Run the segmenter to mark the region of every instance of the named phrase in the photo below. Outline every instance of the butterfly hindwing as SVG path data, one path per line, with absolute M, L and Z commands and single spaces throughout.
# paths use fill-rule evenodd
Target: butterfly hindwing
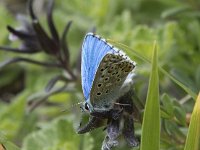
M 122 94 L 120 90 L 129 73 L 132 71 L 135 66 L 133 62 L 128 58 L 122 54 L 119 53 L 119 51 L 115 51 L 115 53 L 109 53 L 104 56 L 99 66 L 95 76 L 90 95 L 90 99 L 91 103 L 94 107 L 102 109 L 102 108 L 105 109 L 111 106 L 114 100 L 115 101 Z

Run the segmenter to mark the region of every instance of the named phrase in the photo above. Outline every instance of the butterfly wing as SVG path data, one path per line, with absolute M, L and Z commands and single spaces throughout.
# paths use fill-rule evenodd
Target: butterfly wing
M 114 52 L 114 51 L 111 46 L 112 45 L 107 44 L 107 43 L 103 38 L 102 40 L 99 36 L 92 33 L 88 33 L 85 37 L 83 42 L 82 49 L 81 71 L 82 79 L 82 87 L 85 99 L 87 100 L 89 98 L 90 92 L 97 69 L 103 57 L 109 52 Z
M 112 105 L 114 100 L 115 102 L 119 97 L 123 95 L 125 91 L 121 90 L 124 85 L 124 84 L 128 84 L 128 82 L 124 82 L 129 80 L 128 77 L 131 73 L 135 66 L 135 62 L 131 61 L 123 52 L 119 51 L 114 48 L 115 52 L 113 53 L 107 53 L 103 58 L 98 68 L 93 84 L 90 95 L 90 101 L 93 107 L 97 110 L 97 109 L 101 110 L 105 110 L 109 109 Z M 132 76 L 131 79 L 132 81 Z

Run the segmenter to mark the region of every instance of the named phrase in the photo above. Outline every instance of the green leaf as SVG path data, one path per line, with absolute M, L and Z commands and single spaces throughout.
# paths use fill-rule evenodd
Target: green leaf
M 162 95 L 161 98 L 163 106 L 163 108 L 168 115 L 169 118 L 172 118 L 174 116 L 173 109 L 173 104 L 170 97 L 166 94 L 166 93 Z
M 6 26 L 9 24 L 13 24 L 11 25 L 17 24 L 13 21 L 13 17 L 6 7 L 3 7 L 5 6 L 1 3 L 0 7 L 0 11 L 1 17 L 5 18 L 4 21 L 1 21 L 1 28 L 0 41 L 0 45 L 1 45 L 6 42 L 6 41 L 8 38 L 8 33 L 6 29 Z
M 24 140 L 22 150 L 62 150 L 66 149 L 75 150 L 82 148 L 82 150 L 91 150 L 93 147 L 93 138 L 88 134 L 80 136 L 75 132 L 73 127 L 71 123 L 65 119 L 63 118 L 59 118 L 54 121 L 43 126 L 40 130 L 28 135 Z
M 191 7 L 187 6 L 178 6 L 180 7 L 171 8 L 165 11 L 161 14 L 161 17 L 165 19 L 166 18 L 176 16 L 178 14 L 191 10 Z
M 174 107 L 174 113 L 176 117 L 179 122 L 179 124 L 184 125 L 182 126 L 186 125 L 186 116 L 185 118 L 186 114 L 185 111 L 182 111 L 184 110 L 179 107 Z
M 198 89 L 200 89 L 200 64 L 196 70 L 195 77 L 196 84 Z
M 159 80 L 157 62 L 157 54 L 156 43 L 154 46 L 154 49 L 152 61 L 152 68 L 149 83 L 148 91 L 145 108 L 144 113 L 142 129 L 141 146 L 141 150 L 160 150 L 160 114 L 159 95 Z
M 10 105 L 6 105 L 2 103 L 0 106 L 0 122 L 1 120 L 0 127 L 0 131 L 3 131 L 6 135 L 6 136 L 9 140 L 14 138 L 15 137 L 17 133 L 19 128 L 20 128 L 21 123 L 23 120 L 25 111 L 26 101 L 27 93 L 25 92 L 23 92 L 17 96 Z M 3 107 L 4 105 L 4 109 Z
M 184 150 L 199 150 L 200 146 L 200 92 L 199 94 L 195 104 L 191 118 L 190 124 L 188 132 L 185 146 Z
M 3 144 L 6 149 L 7 150 L 20 150 L 20 148 L 16 146 L 16 145 L 9 141 L 8 141 L 4 144 Z

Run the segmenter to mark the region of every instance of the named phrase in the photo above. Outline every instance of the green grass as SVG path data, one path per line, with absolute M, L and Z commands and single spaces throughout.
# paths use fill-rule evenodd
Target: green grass
M 67 73 L 59 68 L 53 69 L 22 63 L 10 65 L 0 69 L 0 144 L 2 144 L 9 150 L 25 149 L 29 150 L 35 146 L 39 149 L 52 150 L 62 149 L 63 147 L 77 150 L 88 149 L 93 150 L 100 149 L 105 133 L 102 129 L 96 130 L 86 135 L 77 135 L 75 129 L 79 126 L 81 112 L 76 104 L 84 101 L 81 87 L 80 76 L 80 72 L 76 69 L 79 65 L 79 54 L 83 39 L 86 33 L 95 27 L 96 33 L 106 39 L 112 44 L 126 52 L 131 59 L 137 63 L 135 71 L 134 87 L 135 97 L 134 102 L 138 101 L 139 106 L 139 120 L 143 120 L 143 124 L 135 118 L 135 131 L 137 135 L 141 140 L 140 147 L 141 150 L 198 150 L 200 130 L 200 110 L 198 93 L 200 88 L 200 36 L 199 7 L 200 3 L 197 1 L 176 1 L 172 0 L 164 1 L 159 1 L 151 0 L 147 1 L 139 0 L 132 2 L 132 0 L 105 0 L 99 1 L 89 0 L 86 2 L 79 0 L 71 1 L 55 1 L 54 17 L 56 26 L 60 34 L 67 22 L 73 20 L 67 39 L 70 52 L 71 69 L 77 74 L 77 81 L 68 83 L 61 81 L 57 82 L 49 93 L 44 90 L 50 79 L 59 76 L 68 77 Z M 9 33 L 6 28 L 6 24 L 16 28 L 21 25 L 4 5 L 4 2 L 8 5 L 12 6 L 14 1 L 5 1 L 0 5 L 1 26 L 0 46 L 4 45 L 12 47 L 20 47 L 21 41 L 12 42 L 8 40 Z M 45 53 L 40 53 L 32 55 L 26 54 L 22 56 L 4 51 L 0 51 L 0 63 L 17 56 L 41 61 L 55 62 L 55 59 Z M 48 31 L 46 20 L 44 13 L 38 12 L 38 16 L 42 25 Z M 29 111 L 33 103 L 37 103 L 43 100 L 45 101 L 31 112 Z M 115 148 L 116 150 L 131 149 L 125 143 Z M 66 88 L 60 93 L 58 89 L 66 84 Z M 153 43 L 156 39 L 157 43 L 152 52 Z M 17 89 L 22 85 L 25 87 L 21 90 Z M 185 117 L 191 115 L 191 119 Z M 10 101 L 5 102 L 8 97 Z M 13 94 L 12 91 L 19 91 Z M 68 111 L 63 113 L 63 109 Z
M 155 42 L 153 50 L 152 63 L 152 67 L 149 82 L 147 97 L 146 102 L 143 119 L 142 126 L 141 145 L 141 150 L 159 150 L 160 148 L 160 110 L 159 91 L 159 81 L 158 68 L 157 51 L 156 44 Z
M 184 150 L 199 150 L 200 146 L 200 92 L 197 98 L 196 103 L 197 104 L 195 104 L 191 118 L 191 120 L 188 132 L 185 146 Z

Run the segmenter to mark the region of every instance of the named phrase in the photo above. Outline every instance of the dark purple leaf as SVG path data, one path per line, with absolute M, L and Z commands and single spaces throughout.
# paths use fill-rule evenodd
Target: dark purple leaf
M 66 41 L 66 37 L 72 22 L 73 21 L 71 21 L 66 24 L 68 25 L 66 25 L 62 35 L 61 41 L 61 45 L 62 49 L 60 50 L 64 53 L 62 54 L 61 52 L 62 57 L 63 56 L 65 57 L 63 58 L 66 62 L 68 66 L 69 64 L 70 58 L 69 60 L 70 57 L 68 45 L 68 42 Z
M 47 85 L 45 89 L 46 92 L 48 92 L 53 88 L 56 83 L 56 82 L 61 81 L 67 82 L 70 81 L 70 80 L 61 75 L 59 75 L 55 77 L 50 80 Z
M 54 24 L 52 14 L 54 6 L 54 0 L 50 0 L 48 7 L 47 15 L 47 19 L 49 27 L 52 37 L 57 44 L 58 46 L 59 44 L 59 36 Z
M 15 58 L 9 59 L 1 63 L 0 64 L 0 68 L 4 67 L 11 64 L 19 62 L 23 62 L 30 63 L 46 67 L 53 67 L 57 68 L 62 67 L 58 64 L 55 64 L 43 62 L 40 62 L 35 60 L 19 57 Z
M 39 22 L 37 21 L 33 21 L 33 27 L 36 33 L 38 40 L 41 45 L 41 46 L 45 52 L 52 54 L 57 54 L 58 49 L 59 50 L 57 46 L 53 40 L 49 38 L 49 37 L 41 26 Z
M 31 35 L 31 34 L 27 32 L 27 33 L 24 31 L 18 31 L 11 27 L 12 26 L 7 26 L 7 28 L 9 31 L 10 32 L 16 36 L 20 39 L 25 40 L 23 39 L 29 40 L 33 40 L 35 37 L 35 35 Z
M 30 54 L 38 52 L 38 51 L 32 49 L 28 49 L 27 47 L 27 49 L 23 48 L 13 48 L 2 46 L 0 46 L 0 50 L 3 50 L 9 52 L 22 53 L 26 54 Z
M 33 6 L 33 0 L 29 0 L 28 3 L 28 8 L 30 15 L 31 19 L 33 20 L 37 20 L 37 18 L 35 14 L 34 15 Z

